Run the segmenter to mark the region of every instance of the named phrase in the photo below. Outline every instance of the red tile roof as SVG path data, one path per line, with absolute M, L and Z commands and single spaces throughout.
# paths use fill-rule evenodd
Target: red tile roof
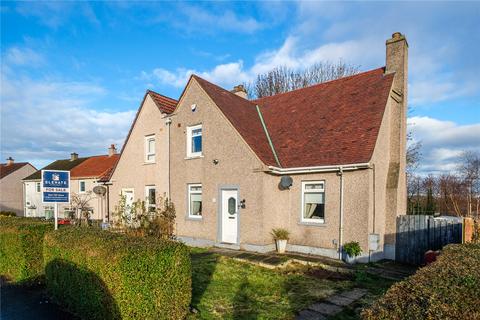
M 175 109 L 176 106 L 178 102 L 177 100 L 167 97 L 150 90 L 147 90 L 147 94 L 149 94 L 160 110 L 161 111 L 168 114 L 172 113 Z
M 277 166 L 274 156 L 264 132 L 255 106 L 258 104 L 261 111 L 281 166 L 285 168 L 362 163 L 370 161 L 377 138 L 393 79 L 393 74 L 384 75 L 384 67 L 370 71 L 285 93 L 250 101 L 243 99 L 232 93 L 194 75 L 194 77 L 222 111 L 261 160 L 268 165 Z
M 73 168 L 70 172 L 71 178 L 96 178 L 100 180 L 110 173 L 111 169 L 115 166 L 119 158 L 118 154 L 110 156 L 106 155 L 94 156 L 88 158 L 84 161 L 78 165 Z
M 9 165 L 5 164 L 4 163 L 0 164 L 0 179 L 1 179 L 14 172 L 19 169 L 28 164 L 28 162 L 21 162 L 17 163 L 14 163 Z

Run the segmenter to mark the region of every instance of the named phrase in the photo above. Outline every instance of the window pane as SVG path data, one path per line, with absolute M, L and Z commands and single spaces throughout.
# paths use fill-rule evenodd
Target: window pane
M 201 193 L 202 188 L 201 186 L 191 186 L 190 189 L 192 191 L 200 191 Z
M 306 184 L 305 187 L 306 190 L 319 190 L 323 189 L 323 184 Z
M 192 153 L 202 152 L 202 136 L 200 135 L 198 136 L 192 136 Z
M 234 214 L 236 211 L 236 199 L 233 197 L 232 197 L 228 199 L 228 210 L 229 214 Z
M 190 214 L 193 215 L 197 215 L 197 216 L 201 215 L 202 211 L 202 195 L 200 194 L 191 194 L 190 197 L 191 206 L 190 204 L 191 211 Z
M 200 128 L 192 130 L 192 137 L 197 136 L 201 136 L 202 132 L 202 128 Z
M 303 217 L 306 219 L 319 219 L 323 220 L 325 211 L 324 198 L 324 193 L 306 193 L 304 196 L 304 200 Z
M 153 154 L 149 154 L 151 155 L 147 155 L 147 161 L 154 161 L 155 159 L 155 155 Z
M 80 191 L 83 191 L 81 192 L 85 191 L 85 182 L 81 181 L 80 184 Z
M 150 205 L 155 204 L 156 202 L 156 190 L 152 188 L 148 190 L 148 201 Z
M 155 151 L 155 139 L 149 139 L 148 142 L 148 153 L 154 153 Z

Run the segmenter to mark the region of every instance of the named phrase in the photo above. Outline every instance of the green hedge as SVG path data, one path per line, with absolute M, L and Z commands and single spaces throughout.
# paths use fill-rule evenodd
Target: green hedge
M 135 237 L 89 228 L 67 228 L 46 235 L 44 246 L 45 269 L 47 290 L 55 300 L 84 319 L 183 319 L 188 311 L 191 298 L 191 265 L 188 248 L 179 242 Z
M 0 275 L 4 276 L 16 282 L 26 282 L 35 280 L 43 274 L 43 244 L 44 234 L 48 231 L 53 229 L 53 224 L 30 218 L 10 217 L 0 217 Z
M 392 286 L 387 293 L 370 307 L 362 312 L 363 319 L 480 319 L 480 244 L 458 244 L 445 247 L 437 261 L 421 269 L 414 275 Z

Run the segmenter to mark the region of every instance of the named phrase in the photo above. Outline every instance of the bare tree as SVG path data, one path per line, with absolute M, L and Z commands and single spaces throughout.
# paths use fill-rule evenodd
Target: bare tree
M 479 214 L 480 198 L 480 153 L 473 151 L 464 151 L 460 158 L 460 164 L 458 165 L 458 169 L 459 175 L 463 181 L 465 187 L 466 209 L 466 213 L 468 217 L 471 217 L 474 213 L 477 218 Z
M 336 63 L 326 62 L 320 62 L 304 69 L 295 69 L 284 66 L 277 67 L 263 74 L 259 74 L 254 82 L 245 85 L 250 97 L 255 98 L 260 98 L 290 91 L 301 88 L 351 75 L 357 74 L 359 67 L 347 64 L 342 61 Z
M 87 225 L 89 223 L 90 213 L 90 201 L 94 198 L 91 191 L 87 191 L 87 192 L 79 194 L 77 193 L 72 193 L 71 200 L 72 208 L 75 210 L 76 214 L 76 218 L 80 225 L 84 221 L 85 221 Z

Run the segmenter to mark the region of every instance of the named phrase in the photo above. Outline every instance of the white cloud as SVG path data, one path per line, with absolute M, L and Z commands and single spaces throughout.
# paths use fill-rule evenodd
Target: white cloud
M 150 23 L 166 23 L 178 29 L 197 34 L 200 33 L 222 33 L 226 32 L 237 33 L 244 33 L 251 34 L 268 26 L 259 22 L 253 17 L 247 15 L 243 16 L 223 6 L 219 5 L 209 7 L 208 10 L 196 5 L 181 3 L 175 7 L 175 14 L 162 11 L 166 9 L 163 7 L 154 19 L 151 19 Z
M 13 65 L 30 66 L 37 66 L 41 65 L 45 62 L 43 56 L 35 51 L 29 48 L 10 47 L 5 54 L 5 63 Z
M 184 87 L 191 74 L 196 74 L 210 81 L 226 88 L 245 82 L 249 82 L 255 79 L 258 74 L 267 72 L 278 66 L 285 66 L 293 68 L 305 68 L 319 62 L 326 61 L 335 62 L 341 60 L 361 60 L 360 55 L 369 44 L 356 41 L 348 41 L 323 45 L 311 49 L 303 50 L 299 48 L 299 39 L 292 37 L 288 37 L 280 48 L 276 50 L 267 51 L 259 54 L 250 68 L 245 68 L 242 60 L 217 65 L 211 69 L 202 71 L 193 69 L 180 68 L 173 71 L 162 68 L 155 68 L 150 72 L 142 71 L 139 79 L 150 82 L 154 80 L 159 84 L 172 86 L 178 88 Z
M 413 134 L 413 142 L 421 142 L 422 146 L 422 156 L 421 165 L 419 169 L 421 173 L 434 173 L 450 171 L 456 169 L 458 162 L 458 158 L 464 150 L 475 150 L 480 152 L 480 123 L 465 125 L 460 125 L 451 121 L 444 121 L 425 116 L 417 117 L 408 118 L 408 125 Z
M 83 156 L 98 154 L 105 154 L 109 145 L 115 142 L 120 148 L 136 111 L 112 112 L 99 111 L 88 108 L 91 102 L 102 97 L 106 94 L 105 89 L 97 85 L 89 83 L 44 79 L 35 80 L 30 78 L 16 78 L 2 71 L 1 80 L 1 153 L 2 159 L 12 155 L 17 161 L 31 161 L 39 167 L 54 159 L 68 158 L 70 152 L 76 152 Z

